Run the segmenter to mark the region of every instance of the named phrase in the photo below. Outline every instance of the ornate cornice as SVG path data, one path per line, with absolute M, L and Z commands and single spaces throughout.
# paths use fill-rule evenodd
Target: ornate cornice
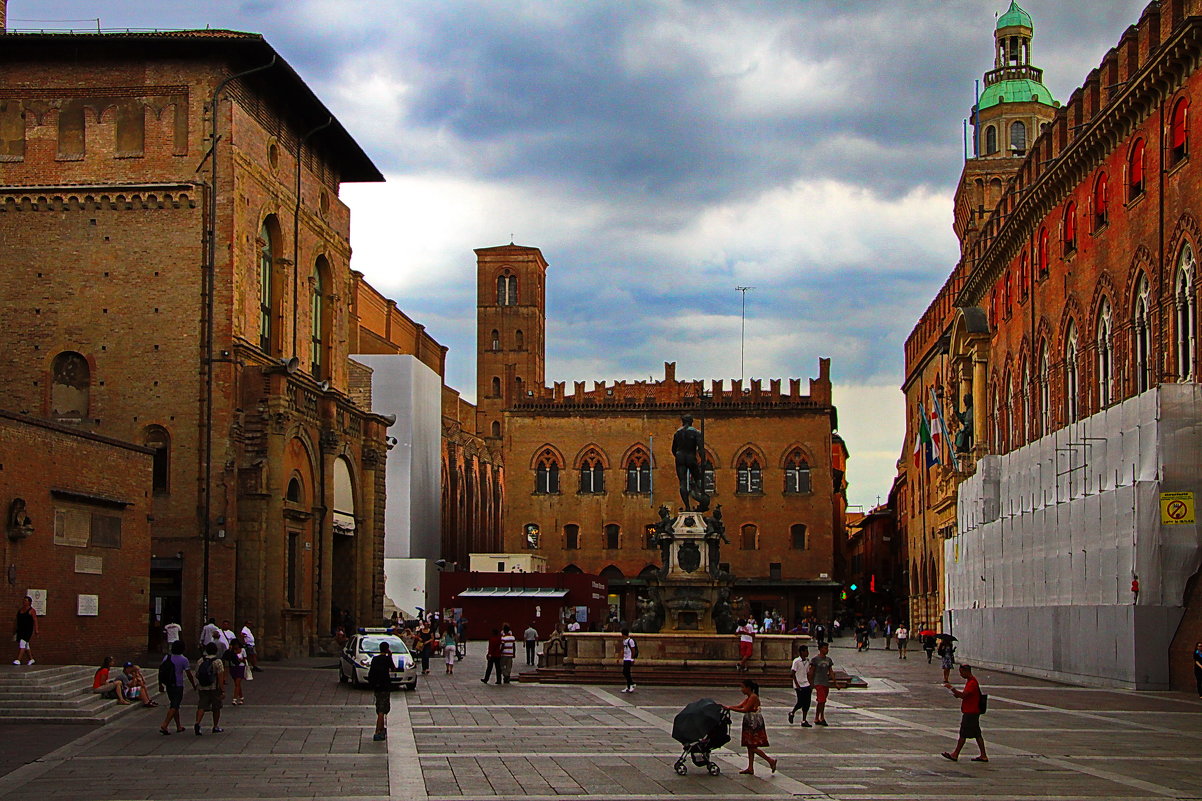
M 129 210 L 197 208 L 198 187 L 188 184 L 173 183 L 169 184 L 132 185 L 28 186 L 0 186 L 0 212 Z

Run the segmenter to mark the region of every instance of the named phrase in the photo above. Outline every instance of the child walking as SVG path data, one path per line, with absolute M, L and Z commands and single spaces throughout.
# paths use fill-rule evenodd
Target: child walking
M 457 655 L 457 648 L 453 631 L 453 627 L 449 627 L 445 634 L 443 642 L 443 653 L 445 664 L 445 674 L 452 676 Z

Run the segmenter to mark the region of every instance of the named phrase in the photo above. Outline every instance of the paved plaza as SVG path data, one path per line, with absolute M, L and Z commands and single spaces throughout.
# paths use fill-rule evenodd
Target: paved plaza
M 940 685 L 941 671 L 920 651 L 901 663 L 893 651 L 833 648 L 835 663 L 868 679 L 869 689 L 832 693 L 828 729 L 792 727 L 785 721 L 793 693 L 779 688 L 762 692 L 773 756 L 781 758 L 776 776 L 759 764 L 755 777 L 738 775 L 746 757 L 735 749 L 718 752 L 722 775 L 710 776 L 695 767 L 684 777 L 672 772 L 679 748 L 670 736 L 671 719 L 685 703 L 703 696 L 732 704 L 740 700 L 739 690 L 641 687 L 628 696 L 618 686 L 482 685 L 482 659 L 473 651 L 450 678 L 436 662 L 416 693 L 395 693 L 387 743 L 372 742 L 371 693 L 339 684 L 331 659 L 316 659 L 271 666 L 246 688 L 247 705 L 224 709 L 222 734 L 192 734 L 195 695 L 186 696 L 186 732 L 165 737 L 157 732 L 163 709 L 134 709 L 106 727 L 0 725 L 5 754 L 0 761 L 0 799 L 455 799 L 724 799 L 738 797 L 840 799 L 1202 799 L 1202 702 L 1190 695 L 1076 688 L 988 671 L 977 671 L 991 707 L 983 722 L 991 763 L 969 763 L 977 749 L 970 743 L 957 764 L 938 757 L 953 746 L 959 706 Z

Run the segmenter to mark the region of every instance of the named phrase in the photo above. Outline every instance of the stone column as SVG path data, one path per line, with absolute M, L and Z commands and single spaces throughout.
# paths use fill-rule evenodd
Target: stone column
M 384 500 L 383 494 L 377 492 L 377 478 L 382 476 L 384 461 L 383 448 L 368 438 L 375 426 L 365 422 L 365 438 L 362 454 L 360 482 L 360 505 L 357 509 L 356 554 L 357 615 L 359 620 L 372 620 L 371 625 L 379 625 L 379 619 L 382 615 L 383 555 L 383 530 L 381 525 Z
M 287 653 L 286 626 L 283 611 L 286 595 L 286 575 L 288 538 L 283 516 L 284 508 L 283 502 L 285 481 L 284 468 L 288 415 L 284 410 L 287 400 L 282 394 L 285 380 L 277 376 L 271 376 L 272 384 L 279 378 L 279 385 L 272 388 L 282 391 L 270 397 L 265 429 L 267 433 L 267 456 L 265 466 L 264 491 L 266 495 L 265 511 L 259 534 L 260 550 L 263 555 L 264 583 L 257 591 L 262 599 L 262 619 L 259 624 L 270 653 Z
M 988 441 L 986 434 L 987 386 L 987 359 L 983 356 L 974 354 L 972 367 L 973 371 L 972 386 L 974 405 L 974 446 Z
M 333 623 L 331 619 L 333 590 L 333 547 L 334 543 L 332 521 L 334 492 L 333 488 L 334 460 L 339 446 L 338 437 L 328 430 L 323 430 L 321 436 L 320 457 L 320 475 L 321 484 L 317 498 L 322 506 L 314 510 L 317 521 L 315 537 L 318 543 L 319 557 L 316 567 L 318 573 L 316 607 L 316 635 L 319 641 L 330 636 Z

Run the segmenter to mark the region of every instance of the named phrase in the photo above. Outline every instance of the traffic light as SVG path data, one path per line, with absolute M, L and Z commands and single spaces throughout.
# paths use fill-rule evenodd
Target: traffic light
M 846 590 L 842 590 L 844 591 L 841 591 L 840 600 L 845 601 L 848 599 L 848 594 Z
M 857 591 L 858 589 L 858 585 L 854 583 L 850 585 L 849 589 L 853 592 Z

